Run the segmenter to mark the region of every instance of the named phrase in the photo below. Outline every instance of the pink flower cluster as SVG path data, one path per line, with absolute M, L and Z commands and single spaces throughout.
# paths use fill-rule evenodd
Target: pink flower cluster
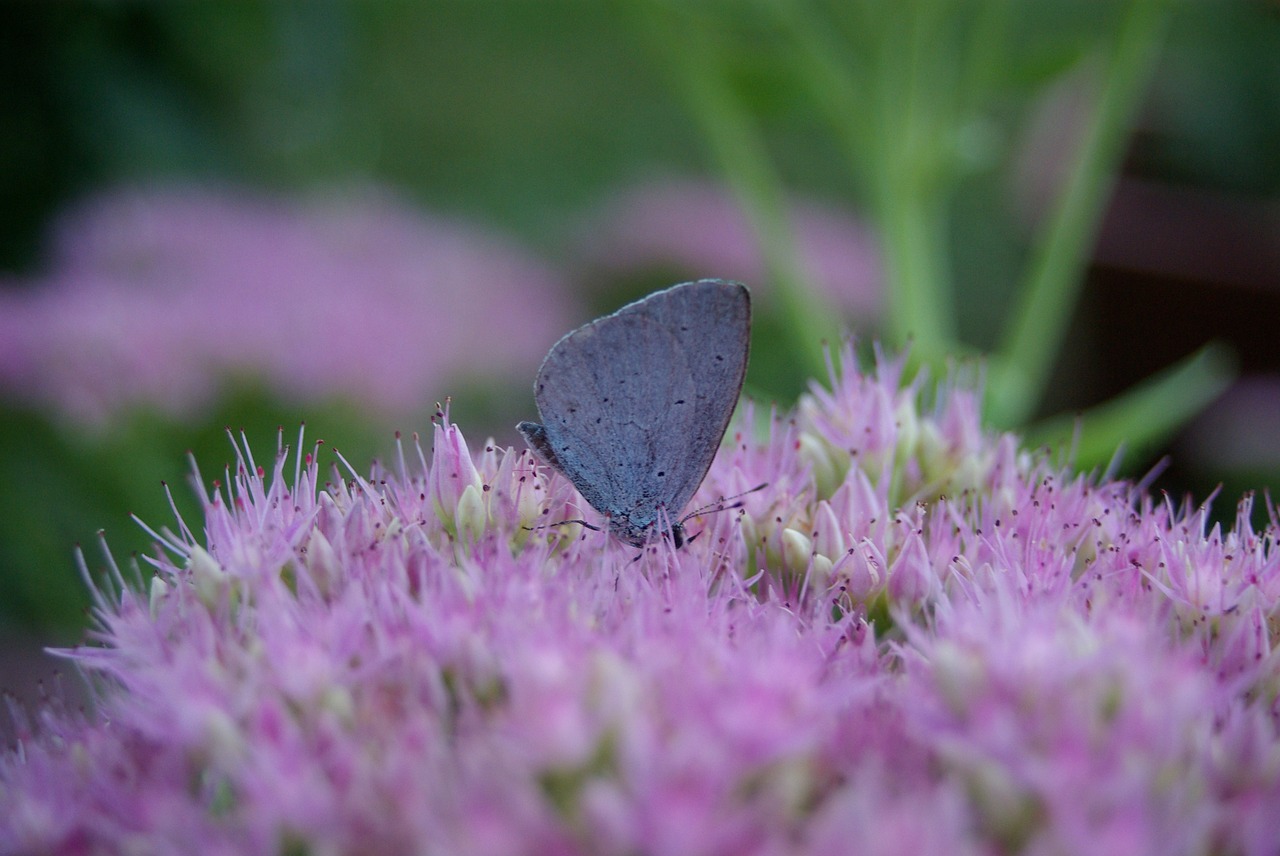
M 474 226 L 419 212 L 384 191 L 366 188 L 300 202 L 194 186 L 114 192 L 91 200 L 63 218 L 55 237 L 51 271 L 39 281 L 0 291 L 0 389 L 43 403 L 79 424 L 100 424 L 130 406 L 149 405 L 175 417 L 188 417 L 210 403 L 229 378 L 251 377 L 288 401 L 313 401 L 339 395 L 385 417 L 406 417 L 434 398 L 446 381 L 486 376 L 521 377 L 576 318 L 565 278 L 509 241 Z M 486 347 L 473 347 L 478 334 Z
M 0 853 L 199 853 L 708 854 L 1274 854 L 1280 850 L 1280 654 L 1280 557 L 1275 532 L 1250 530 L 1247 499 L 1232 530 L 1207 527 L 1204 509 L 1180 508 L 1127 483 L 1078 477 L 978 427 L 976 393 L 959 385 L 905 381 L 895 360 L 866 375 L 846 355 L 832 382 L 760 430 L 746 406 L 695 503 L 770 482 L 736 509 L 690 521 L 695 539 L 679 552 L 660 542 L 640 552 L 573 524 L 526 529 L 591 513 L 565 481 L 521 452 L 487 446 L 473 454 L 447 417 L 436 424 L 433 449 L 364 479 L 349 472 L 324 485 L 314 455 L 298 462 L 283 448 L 266 467 L 241 448 L 236 468 L 204 498 L 204 521 L 166 533 L 149 582 L 102 594 L 98 640 L 67 654 L 100 683 L 99 711 L 87 720 L 47 712 L 0 765 Z

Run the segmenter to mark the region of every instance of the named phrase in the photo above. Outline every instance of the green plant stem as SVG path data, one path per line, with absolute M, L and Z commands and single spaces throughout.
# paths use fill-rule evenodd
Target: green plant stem
M 892 342 L 900 347 L 911 342 L 913 361 L 933 364 L 942 359 L 954 346 L 951 323 L 950 279 L 945 252 L 948 231 L 946 207 L 932 199 L 927 192 L 912 191 L 902 182 L 887 179 L 879 189 L 880 200 L 877 204 L 882 232 L 883 261 L 889 309 L 887 331 Z
M 877 67 L 884 77 L 877 85 L 876 113 L 882 132 L 874 149 L 876 185 L 872 198 L 882 227 L 891 340 L 900 345 L 913 341 L 913 359 L 926 362 L 938 360 L 954 348 L 954 315 L 946 205 L 945 154 L 956 120 L 956 104 L 943 77 L 940 57 L 945 55 L 946 9 L 935 0 L 917 0 L 888 15 L 892 19 L 902 15 L 887 31 L 897 37 L 885 39 L 878 49 Z
M 1045 229 L 1005 339 L 999 348 L 988 388 L 988 417 L 995 425 L 1008 426 L 1025 421 L 1039 402 L 1082 286 L 1084 269 L 1129 131 L 1131 119 L 1152 70 L 1162 35 L 1167 0 L 1134 0 L 1129 5 L 1102 74 L 1103 83 L 1096 108 L 1077 151 L 1063 191 Z
M 793 353 L 803 361 L 803 370 L 815 377 L 826 373 L 824 342 L 837 342 L 842 332 L 837 313 L 827 308 L 810 283 L 797 254 L 782 185 L 772 167 L 764 140 L 724 77 L 723 66 L 711 32 L 697 32 L 688 20 L 674 26 L 654 20 L 658 15 L 645 15 L 650 41 L 662 51 L 673 82 L 685 99 L 691 115 L 700 126 L 711 150 L 746 215 L 760 245 L 762 255 L 784 318 Z
M 932 58 L 935 38 L 942 25 L 940 8 L 929 0 L 922 0 L 897 9 L 872 9 L 881 19 L 882 36 L 871 50 L 868 71 L 857 77 L 808 5 L 780 2 L 766 4 L 775 21 L 786 28 L 796 46 L 796 65 L 814 100 L 834 129 L 851 168 L 867 183 L 881 236 L 887 302 L 884 332 L 898 347 L 912 341 L 912 361 L 936 363 L 954 349 L 954 336 L 946 203 L 937 180 L 940 127 L 946 124 L 937 100 L 937 65 Z

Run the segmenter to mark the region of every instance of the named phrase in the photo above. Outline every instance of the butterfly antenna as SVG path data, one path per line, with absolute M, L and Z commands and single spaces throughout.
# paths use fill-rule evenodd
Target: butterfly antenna
M 722 497 L 711 503 L 693 510 L 680 519 L 680 523 L 705 513 L 713 513 L 742 507 L 741 497 L 760 491 L 768 486 L 768 482 L 764 482 L 747 490 L 729 497 Z
M 526 526 L 521 528 L 531 531 L 547 528 L 551 528 L 569 524 L 578 524 L 588 529 L 595 531 L 603 531 L 602 527 L 594 525 L 583 519 L 568 519 L 552 523 L 542 524 L 532 527 Z

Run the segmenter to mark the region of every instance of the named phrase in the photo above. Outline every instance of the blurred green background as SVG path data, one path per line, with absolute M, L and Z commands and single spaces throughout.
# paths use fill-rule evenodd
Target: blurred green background
M 812 372 L 819 342 L 849 328 L 897 348 L 910 338 L 916 361 L 940 372 L 950 359 L 991 354 L 992 422 L 1058 443 L 1078 412 L 1089 412 L 1079 464 L 1104 465 L 1120 440 L 1128 441 L 1120 472 L 1140 477 L 1166 454 L 1171 462 L 1155 486 L 1201 499 L 1223 482 L 1218 512 L 1229 520 L 1242 490 L 1267 488 L 1280 470 L 1280 403 L 1274 329 L 1280 310 L 1280 12 L 1276 3 L 883 3 L 361 2 L 7 3 L 0 7 L 0 257 L 5 296 L 31 298 L 49 280 L 56 222 L 68 206 L 120 186 L 232 186 L 284 200 L 351 184 L 387 186 L 424 211 L 484 226 L 564 274 L 566 314 L 576 324 L 677 278 L 728 275 L 664 258 L 610 266 L 593 257 L 594 223 L 623 190 L 679 177 L 710 181 L 738 200 L 765 248 L 749 388 L 758 397 L 792 401 Z M 172 518 L 161 480 L 190 516 L 188 449 L 210 481 L 232 457 L 224 427 L 242 428 L 265 460 L 281 425 L 292 443 L 299 421 L 361 468 L 391 448 L 391 430 L 426 431 L 437 400 L 453 395 L 453 414 L 474 444 L 489 433 L 513 443 L 512 415 L 530 415 L 533 360 L 522 377 L 451 380 L 391 421 L 337 395 L 287 401 L 252 377 L 230 385 L 210 409 L 184 418 L 139 406 L 105 428 L 79 428 L 31 397 L 0 391 L 0 624 L 64 642 L 79 637 L 88 601 L 70 555 L 81 542 L 95 571 L 104 564 L 94 542 L 100 528 L 120 560 L 151 547 L 129 514 L 161 527 Z M 881 249 L 884 311 L 860 318 L 814 288 L 795 261 L 804 238 L 779 215 L 793 196 L 860 218 Z M 1231 424 L 1186 423 L 1236 376 L 1262 380 L 1251 410 L 1216 412 Z M 1047 352 L 1041 375 L 1017 379 L 1016 317 Z M 1038 303 L 1043 319 L 1017 308 L 1040 271 L 1056 297 Z M 1074 141 L 1095 139 L 1097 151 L 1073 173 Z M 1244 452 L 1221 448 L 1233 430 L 1263 442 Z

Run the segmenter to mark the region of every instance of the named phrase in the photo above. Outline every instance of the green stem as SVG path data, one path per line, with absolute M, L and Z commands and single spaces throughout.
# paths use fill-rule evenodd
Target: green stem
M 766 146 L 754 123 L 724 78 L 723 65 L 710 32 L 695 32 L 691 20 L 663 26 L 646 16 L 652 42 L 662 50 L 674 84 L 686 100 L 691 116 L 699 123 L 712 152 L 743 209 L 756 236 L 795 352 L 804 362 L 802 369 L 814 377 L 826 373 L 824 342 L 837 342 L 842 332 L 836 312 L 826 308 L 807 277 L 797 253 L 781 183 L 773 169 Z
M 867 72 L 858 77 L 822 22 L 817 21 L 808 5 L 781 2 L 768 4 L 775 21 L 786 28 L 796 46 L 796 63 L 813 97 L 836 132 L 851 168 L 866 181 L 881 237 L 887 302 L 884 332 L 898 346 L 913 340 L 913 361 L 939 362 L 954 344 L 948 217 L 938 180 L 940 128 L 947 127 L 938 102 L 939 62 L 934 56 L 937 34 L 943 27 L 942 8 L 929 0 L 919 0 L 901 7 L 871 9 L 879 18 L 880 39 L 869 48 Z
M 927 363 L 942 358 L 954 345 L 954 311 L 949 258 L 949 230 L 941 170 L 947 158 L 944 152 L 956 118 L 956 105 L 947 88 L 942 69 L 946 28 L 945 9 L 933 0 L 919 0 L 898 10 L 904 17 L 887 31 L 899 37 L 886 39 L 876 67 L 881 71 L 877 114 L 883 131 L 875 148 L 877 188 L 873 198 L 884 233 L 886 283 L 890 309 L 888 333 L 896 344 L 914 341 L 913 358 Z
M 889 311 L 887 331 L 892 341 L 899 345 L 912 342 L 914 360 L 930 363 L 945 356 L 953 344 L 948 282 L 950 278 L 944 248 L 947 242 L 948 227 L 945 207 L 931 203 L 926 192 L 914 191 L 902 182 L 885 181 L 877 207 L 882 230 L 883 260 Z
M 1131 123 L 1131 119 L 1153 67 L 1163 31 L 1165 0 L 1132 0 L 1103 73 L 1103 85 L 1097 107 L 1085 131 L 1065 187 L 1048 222 L 1005 340 L 1000 348 L 989 386 L 988 415 L 996 425 L 1013 425 L 1024 421 L 1037 405 L 1062 342 L 1083 282 L 1083 273 Z

